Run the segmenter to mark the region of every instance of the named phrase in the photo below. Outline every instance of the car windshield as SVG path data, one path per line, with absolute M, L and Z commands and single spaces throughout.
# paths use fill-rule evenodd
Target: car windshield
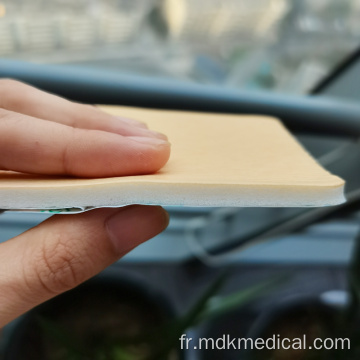
M 354 0 L 154 0 L 0 0 L 0 57 L 42 63 L 67 64 L 100 68 L 120 72 L 228 87 L 255 90 L 256 89 L 299 94 L 308 92 L 316 83 L 330 72 L 337 63 L 357 47 L 360 34 L 360 1 Z

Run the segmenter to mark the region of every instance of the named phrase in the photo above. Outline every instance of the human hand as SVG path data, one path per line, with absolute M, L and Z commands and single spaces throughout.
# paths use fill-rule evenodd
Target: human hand
M 0 169 L 47 175 L 66 175 L 82 177 L 103 177 L 146 174 L 159 170 L 168 160 L 170 153 L 170 146 L 164 135 L 148 130 L 145 124 L 133 120 L 117 118 L 104 113 L 92 106 L 74 103 L 15 81 L 5 79 L 0 81 Z M 118 209 L 100 209 L 77 215 L 55 215 L 38 226 L 0 245 L 0 328 L 13 319 L 35 306 L 53 297 L 74 287 L 98 273 L 137 246 L 165 229 L 168 223 L 167 213 L 161 207 L 134 205 Z

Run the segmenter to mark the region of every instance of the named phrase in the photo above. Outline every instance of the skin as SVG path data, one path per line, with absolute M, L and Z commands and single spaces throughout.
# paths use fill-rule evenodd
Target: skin
M 146 174 L 155 172 L 165 165 L 170 155 L 170 145 L 165 135 L 149 130 L 146 125 L 135 120 L 118 118 L 104 113 L 92 106 L 74 103 L 13 80 L 0 79 L 0 170 L 8 170 L 39 174 L 58 175 L 66 175 L 89 178 Z M 37 305 L 80 284 L 98 273 L 140 244 L 164 230 L 168 224 L 168 215 L 162 207 L 134 205 L 118 209 L 100 209 L 81 214 L 68 216 L 55 215 L 41 224 L 10 240 L 0 244 L 0 328 L 15 318 Z

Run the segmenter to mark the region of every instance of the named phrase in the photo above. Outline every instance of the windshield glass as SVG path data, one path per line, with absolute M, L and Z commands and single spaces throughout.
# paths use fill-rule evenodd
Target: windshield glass
M 68 64 L 94 67 L 147 76 L 165 77 L 186 81 L 237 88 L 266 90 L 291 93 L 306 93 L 342 59 L 358 46 L 360 34 L 360 1 L 354 0 L 163 0 L 0 0 L 0 57 L 44 63 Z

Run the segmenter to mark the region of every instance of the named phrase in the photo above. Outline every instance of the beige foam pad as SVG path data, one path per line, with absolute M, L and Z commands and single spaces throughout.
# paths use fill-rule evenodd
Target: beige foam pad
M 190 206 L 292 207 L 319 206 L 334 205 L 344 202 L 344 181 L 326 171 L 307 153 L 278 120 L 269 117 L 230 115 L 153 110 L 121 107 L 102 107 L 108 113 L 128 117 L 146 122 L 150 128 L 167 134 L 172 145 L 172 154 L 168 163 L 158 174 L 101 179 L 81 179 L 48 177 L 6 172 L 0 172 L 0 209 L 36 208 L 40 209 L 94 206 L 120 206 L 128 204 L 148 204 Z

